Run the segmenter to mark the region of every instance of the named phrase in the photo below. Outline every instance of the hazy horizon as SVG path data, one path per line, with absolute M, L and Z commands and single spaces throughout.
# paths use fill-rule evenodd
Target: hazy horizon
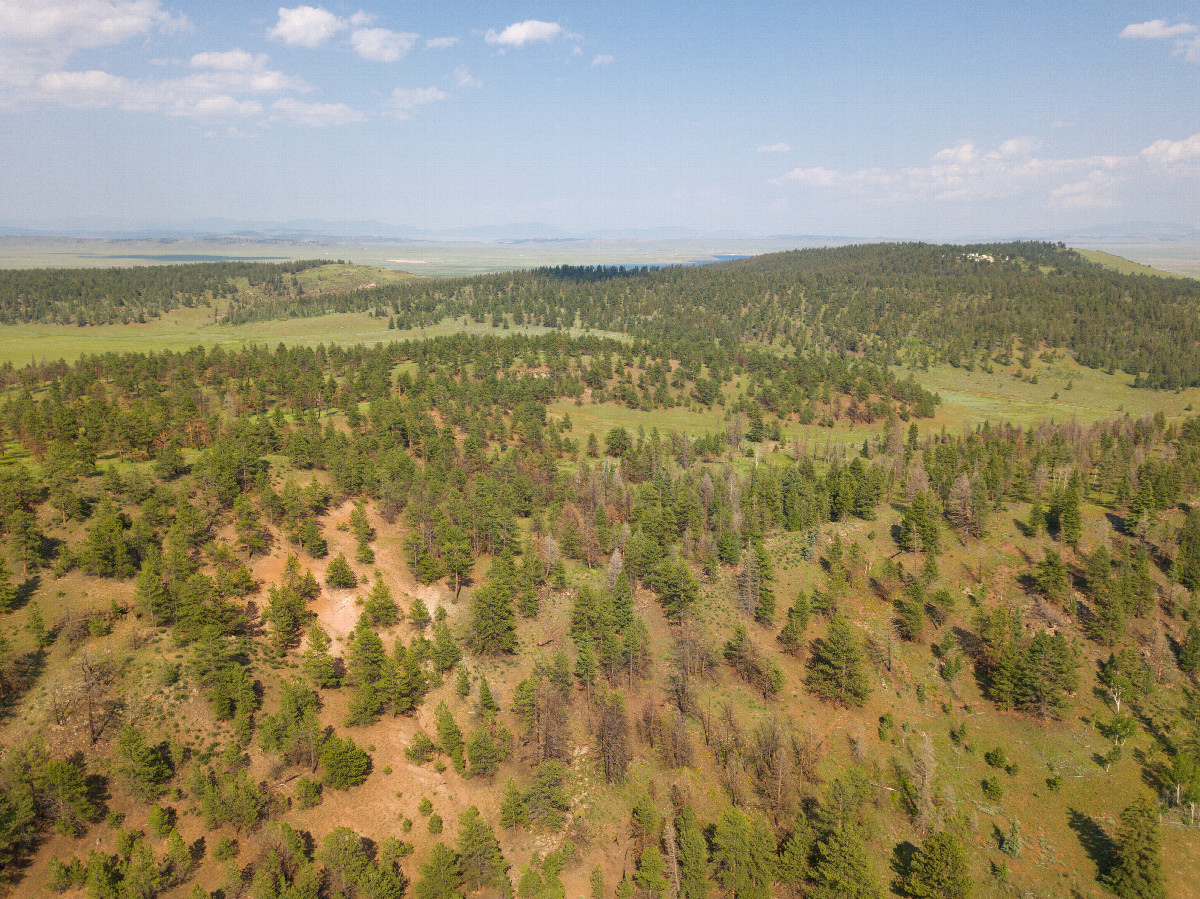
M 987 2 L 950 10 L 940 4 L 693 4 L 682 17 L 672 8 L 643 4 L 444 3 L 422 8 L 337 2 L 309 5 L 148 0 L 0 0 L 0 188 L 5 198 L 0 226 L 71 231 L 66 222 L 102 222 L 109 231 L 184 231 L 203 221 L 375 223 L 384 228 L 444 236 L 538 224 L 542 235 L 823 235 L 936 241 L 1072 234 L 1139 223 L 1187 228 L 1200 208 L 1200 15 L 1195 5 L 1061 3 L 1027 8 Z

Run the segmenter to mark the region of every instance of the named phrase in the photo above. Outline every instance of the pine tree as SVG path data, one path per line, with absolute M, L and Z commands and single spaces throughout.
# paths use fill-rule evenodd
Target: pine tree
M 504 860 L 499 844 L 491 827 L 480 815 L 479 810 L 473 805 L 459 816 L 459 831 L 457 848 L 462 889 L 469 892 L 489 885 L 503 895 L 511 895 L 512 889 L 507 872 L 509 867 Z
M 1182 642 L 1179 654 L 1179 665 L 1182 670 L 1194 678 L 1200 678 L 1200 628 L 1194 620 L 1190 625 Z
M 415 627 L 419 629 L 423 629 L 429 625 L 432 619 L 423 600 L 419 596 L 414 598 L 408 616 L 409 622 Z
M 457 853 L 439 841 L 433 848 L 424 862 L 419 865 L 419 877 L 414 887 L 414 899 L 462 899 L 462 878 Z
M 931 835 L 924 840 L 913 855 L 904 874 L 897 882 L 897 889 L 906 895 L 918 899 L 968 899 L 973 887 L 966 852 L 960 840 L 950 832 L 940 832 Z
M 461 731 L 451 712 L 444 702 L 440 702 L 435 711 L 435 718 L 438 743 L 440 750 L 453 758 L 461 758 L 463 746 L 463 740 Z
M 1106 877 L 1107 886 L 1122 899 L 1166 899 L 1166 891 L 1162 866 L 1160 824 L 1157 811 L 1150 801 L 1142 796 L 1122 812 L 1116 841 L 1115 860 Z
M 1184 586 L 1193 591 L 1200 589 L 1200 504 L 1192 506 L 1180 534 L 1179 543 L 1173 570 L 1175 579 Z
M 514 653 L 517 646 L 515 610 L 513 604 L 511 579 L 503 578 L 494 578 L 489 574 L 488 582 L 476 589 L 471 598 L 470 621 L 468 628 L 469 642 L 473 650 L 482 655 L 494 655 Z
M 336 688 L 340 683 L 336 662 L 329 652 L 332 642 L 329 636 L 317 623 L 309 629 L 308 644 L 304 657 L 303 669 L 317 688 Z
M 479 691 L 479 706 L 485 717 L 491 719 L 500 709 L 500 705 L 494 698 L 487 679 L 481 677 Z
M 443 673 L 451 669 L 461 658 L 461 654 L 455 642 L 448 625 L 444 620 L 439 620 L 434 626 L 431 656 L 435 667 L 439 673 Z
M 524 796 L 511 777 L 506 783 L 500 806 L 500 824 L 502 828 L 511 829 L 528 826 L 529 820 Z
M 786 839 L 780 852 L 777 876 L 778 881 L 789 888 L 793 896 L 798 896 L 809 877 L 809 859 L 813 846 L 813 832 L 806 819 L 801 816 L 797 820 L 791 832 Z
M 788 610 L 786 622 L 777 637 L 783 651 L 789 655 L 796 656 L 803 650 L 804 636 L 807 627 L 810 611 L 809 600 L 802 589 L 792 606 Z
M 722 888 L 740 899 L 769 899 L 776 872 L 775 840 L 769 826 L 759 817 L 752 818 L 740 809 L 732 807 L 724 813 L 716 826 L 713 837 L 713 858 L 715 878 Z
M 1063 541 L 1077 551 L 1082 535 L 1082 514 L 1081 510 L 1079 489 L 1074 479 L 1061 497 L 1059 508 L 1059 520 L 1060 530 Z
M 16 599 L 16 591 L 12 584 L 11 574 L 5 560 L 0 557 L 0 614 L 6 613 L 12 610 L 14 604 Z
M 586 690 L 588 701 L 591 702 L 592 687 L 596 674 L 596 659 L 593 651 L 591 634 L 585 632 L 579 642 L 579 647 L 574 670 L 575 677 Z
M 676 825 L 680 874 L 680 896 L 684 899 L 707 899 L 709 891 L 710 864 L 707 842 L 694 811 L 690 805 L 685 805 L 676 816 Z
M 807 687 L 819 697 L 847 706 L 862 706 L 871 692 L 870 677 L 865 665 L 861 643 L 853 627 L 842 613 L 838 612 L 831 617 L 826 636 L 823 640 L 814 640 L 811 649 L 812 656 L 809 673 L 805 682 Z
M 755 613 L 755 620 L 762 625 L 770 626 L 774 623 L 776 604 L 776 600 L 772 585 L 774 581 L 774 569 L 769 555 L 760 539 L 753 544 L 752 551 L 758 561 L 759 577 L 759 588 Z
M 805 895 L 814 899 L 879 899 L 881 892 L 876 882 L 860 835 L 855 827 L 848 825 L 830 831 L 817 841 L 813 852 L 812 875 L 812 886 Z
M 644 848 L 639 858 L 636 871 L 633 878 L 636 885 L 641 889 L 642 895 L 650 899 L 656 899 L 662 895 L 662 891 L 667 888 L 668 882 L 664 875 L 665 862 L 661 852 L 657 847 L 651 844 Z
M 325 574 L 325 582 L 328 587 L 339 589 L 348 589 L 357 586 L 359 580 L 350 567 L 343 553 L 339 553 L 328 565 Z
M 377 576 L 370 592 L 364 603 L 364 612 L 376 627 L 390 627 L 398 623 L 399 619 L 398 608 L 387 585 Z

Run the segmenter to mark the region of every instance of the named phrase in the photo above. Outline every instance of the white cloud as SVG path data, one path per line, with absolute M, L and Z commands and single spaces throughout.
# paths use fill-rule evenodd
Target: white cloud
M 876 167 L 853 170 L 840 170 L 817 166 L 796 168 L 771 180 L 777 187 L 792 184 L 829 191 L 841 191 L 883 202 L 975 202 L 1007 197 L 1040 195 L 1056 206 L 1073 207 L 1108 205 L 1113 202 L 1113 188 L 1139 164 L 1139 157 L 1101 156 L 1053 159 L 1036 155 L 1041 143 L 1036 138 L 1020 137 L 1004 141 L 994 149 L 984 148 L 969 140 L 962 140 L 935 153 L 929 165 L 885 169 Z M 1142 155 L 1160 153 L 1152 147 Z M 1075 180 L 1063 183 L 1067 177 Z
M 445 36 L 443 37 L 432 38 L 426 40 L 426 48 L 433 49 L 444 49 L 460 44 L 461 40 L 458 36 Z
M 465 66 L 457 66 L 454 71 L 455 85 L 460 88 L 477 88 L 482 87 L 482 81 L 474 77 Z
M 1093 171 L 1083 180 L 1062 185 L 1050 191 L 1051 205 L 1066 209 L 1099 208 L 1115 206 L 1113 191 L 1118 182 L 1111 175 L 1100 171 Z
M 1169 24 L 1166 20 L 1156 19 L 1145 22 L 1127 25 L 1120 34 L 1121 38 L 1155 40 L 1177 38 L 1193 34 L 1197 32 L 1196 26 L 1186 23 Z
M 279 40 L 288 45 L 315 48 L 324 43 L 335 34 L 347 27 L 347 22 L 322 7 L 302 5 L 293 8 L 279 7 L 278 12 L 278 22 L 268 33 L 269 37 Z
M 562 34 L 564 30 L 558 23 L 546 22 L 532 19 L 507 26 L 504 30 L 498 33 L 490 28 L 485 36 L 485 41 L 490 44 L 519 47 L 528 43 L 550 41 Z
M 1172 141 L 1165 139 L 1157 141 L 1144 149 L 1140 155 L 1143 160 L 1154 165 L 1167 166 L 1182 164 L 1200 160 L 1200 132 L 1178 141 Z
M 294 124 L 317 128 L 342 126 L 366 121 L 366 116 L 361 112 L 341 103 L 306 103 L 287 96 L 275 102 L 272 107 L 276 117 Z
M 1200 63 L 1200 29 L 1191 23 L 1183 22 L 1171 24 L 1161 18 L 1145 22 L 1127 25 L 1119 35 L 1123 38 L 1154 40 L 1173 40 L 1173 55 L 1182 56 L 1187 62 Z
M 395 88 L 387 104 L 389 115 L 396 119 L 403 120 L 410 118 L 412 112 L 421 106 L 446 99 L 448 95 L 437 87 L 410 88 Z
M 238 48 L 230 51 L 212 51 L 195 54 L 190 61 L 191 67 L 231 71 L 242 71 L 265 68 L 268 57 L 264 54 L 251 54 Z
M 45 74 L 38 81 L 39 88 L 62 104 L 73 108 L 100 108 L 123 105 L 127 108 L 137 108 L 135 84 L 119 76 L 97 70 L 83 71 L 58 71 Z
M 262 114 L 262 106 L 257 100 L 237 98 L 224 90 L 224 86 L 232 86 L 232 90 L 246 89 L 247 80 L 239 73 L 219 73 L 210 77 L 206 74 L 162 81 L 147 81 L 128 79 L 98 70 L 83 71 L 58 71 L 45 74 L 37 81 L 38 98 L 75 108 L 111 108 L 140 112 L 155 112 L 174 117 L 203 118 L 247 117 Z
M 614 62 L 614 57 L 609 54 L 597 54 L 592 61 L 592 66 L 601 65 L 608 65 Z
M 8 45 L 55 46 L 70 49 L 118 44 L 154 30 L 174 31 L 189 27 L 186 17 L 172 14 L 163 9 L 160 0 L 0 0 L 0 43 Z
M 773 144 L 758 146 L 757 151 L 761 153 L 785 153 L 791 151 L 791 146 L 784 142 L 778 142 Z
M 189 25 L 187 18 L 164 10 L 160 0 L 0 0 L 0 104 L 14 100 L 14 95 L 5 96 L 6 89 L 21 94 L 34 89 L 40 76 L 64 68 L 77 50 L 118 44 L 156 32 L 168 33 L 187 29 Z
M 351 45 L 361 58 L 381 62 L 394 62 L 410 50 L 415 43 L 418 35 L 414 33 L 397 32 L 383 28 L 359 28 L 351 34 Z

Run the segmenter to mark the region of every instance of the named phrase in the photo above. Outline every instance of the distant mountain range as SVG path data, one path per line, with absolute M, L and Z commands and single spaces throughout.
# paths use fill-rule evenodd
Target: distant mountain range
M 143 240 L 152 239 L 211 238 L 258 240 L 306 241 L 346 239 L 391 241 L 504 243 L 609 240 L 675 241 L 682 240 L 792 240 L 809 245 L 826 242 L 832 244 L 921 239 L 910 236 L 789 234 L 758 235 L 732 230 L 706 231 L 684 227 L 667 227 L 636 229 L 600 229 L 578 233 L 540 222 L 427 229 L 397 225 L 371 220 L 340 220 L 298 219 L 285 221 L 203 218 L 167 227 L 157 226 L 131 227 L 102 219 L 70 220 L 42 225 L 38 227 L 0 225 L 0 236 L 90 238 Z M 1073 243 L 1114 242 L 1200 242 L 1200 228 L 1180 223 L 1132 222 L 1099 226 L 1058 234 L 968 235 L 953 241 L 958 243 L 993 242 L 1003 240 L 1040 239 Z

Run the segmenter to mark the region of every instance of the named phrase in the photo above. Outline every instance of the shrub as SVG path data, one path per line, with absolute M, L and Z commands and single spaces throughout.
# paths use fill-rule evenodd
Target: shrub
M 982 781 L 982 791 L 985 797 L 991 801 L 998 802 L 1003 798 L 1004 791 L 1003 786 L 997 776 L 989 776 Z
M 320 804 L 322 800 L 322 784 L 302 776 L 297 782 L 295 794 L 296 805 L 301 809 L 307 809 L 312 808 Z
M 1006 753 L 1002 747 L 997 747 L 985 753 L 984 757 L 986 762 L 990 767 L 997 768 L 1005 768 L 1008 763 Z
M 214 846 L 212 853 L 215 860 L 222 862 L 228 861 L 236 857 L 238 849 L 236 842 L 228 837 L 221 837 Z
M 342 739 L 334 735 L 330 735 L 321 751 L 320 760 L 323 770 L 322 782 L 335 789 L 344 790 L 362 784 L 369 773 L 371 765 L 370 756 L 349 738 Z

